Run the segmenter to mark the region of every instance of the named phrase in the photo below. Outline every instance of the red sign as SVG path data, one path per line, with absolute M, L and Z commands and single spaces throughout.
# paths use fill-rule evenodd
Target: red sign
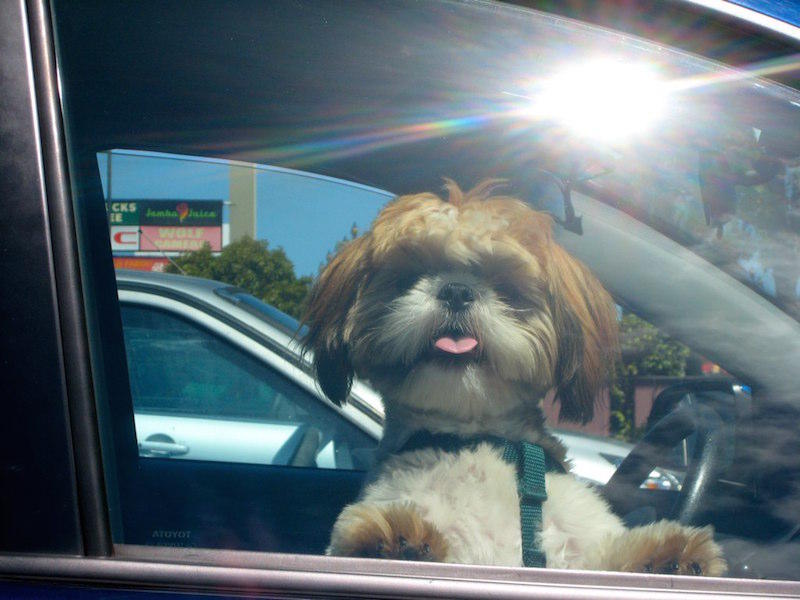
M 110 229 L 111 242 L 112 250 L 117 251 L 135 251 L 139 249 L 139 230 L 138 226 L 112 226 Z
M 165 258 L 128 257 L 113 257 L 115 269 L 128 269 L 146 271 L 163 272 L 166 266 L 170 262 Z
M 220 251 L 222 247 L 222 227 L 197 227 L 141 226 L 140 250 L 145 251 L 184 252 L 200 250 L 207 242 L 213 251 Z

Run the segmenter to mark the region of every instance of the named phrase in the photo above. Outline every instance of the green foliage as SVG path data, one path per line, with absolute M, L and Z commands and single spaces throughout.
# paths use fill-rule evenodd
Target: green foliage
M 689 348 L 665 335 L 656 328 L 633 314 L 627 312 L 620 320 L 621 358 L 616 367 L 615 380 L 610 390 L 610 406 L 611 410 L 610 427 L 611 432 L 615 437 L 628 441 L 635 441 L 642 433 L 635 428 L 634 413 L 635 408 L 634 397 L 637 379 L 644 376 L 684 376 L 690 353 Z
M 256 240 L 246 237 L 227 245 L 218 256 L 214 256 L 207 243 L 201 250 L 183 255 L 175 259 L 176 264 L 188 275 L 212 279 L 239 287 L 262 300 L 297 318 L 301 316 L 303 304 L 311 286 L 311 278 L 307 276 L 298 278 L 295 274 L 293 265 L 282 248 L 271 250 L 266 240 Z M 167 272 L 178 273 L 178 269 L 171 264 L 166 268 Z
M 786 214 L 786 204 L 783 199 L 782 194 L 784 190 L 782 182 L 776 180 L 767 184 L 749 187 L 741 186 L 737 187 L 737 195 L 738 201 L 737 214 L 742 220 L 769 231 L 776 231 L 786 228 L 787 223 Z
M 620 327 L 621 349 L 623 360 L 623 376 L 654 375 L 681 376 L 685 375 L 686 364 L 690 351 L 686 346 L 671 339 L 655 327 L 633 314 L 627 313 L 621 318 Z

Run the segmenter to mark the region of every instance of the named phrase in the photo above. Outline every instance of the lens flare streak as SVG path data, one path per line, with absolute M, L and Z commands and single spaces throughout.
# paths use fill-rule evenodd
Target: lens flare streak
M 490 99 L 481 100 L 491 109 L 458 116 L 377 128 L 367 122 L 343 124 L 340 120 L 327 131 L 346 129 L 355 133 L 326 137 L 326 128 L 316 129 L 315 140 L 257 149 L 262 159 L 304 165 L 338 159 L 479 129 L 493 122 L 512 122 L 514 132 L 523 133 L 530 128 L 532 121 L 558 121 L 578 136 L 613 143 L 621 143 L 650 130 L 664 114 L 671 95 L 708 87 L 745 82 L 766 76 L 800 70 L 800 53 L 751 65 L 735 70 L 731 69 L 669 80 L 662 80 L 653 66 L 639 63 L 626 63 L 619 59 L 597 59 L 566 67 L 549 78 L 541 78 L 535 86 L 524 93 L 501 91 L 498 95 L 508 100 Z

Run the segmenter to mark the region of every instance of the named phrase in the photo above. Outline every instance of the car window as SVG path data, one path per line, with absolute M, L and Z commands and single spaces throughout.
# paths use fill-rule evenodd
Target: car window
M 344 6 L 301 1 L 253 6 L 172 4 L 166 9 L 114 2 L 79 10 L 67 2 L 53 2 L 69 159 L 84 266 L 89 323 L 114 537 L 119 545 L 178 544 L 203 548 L 269 551 L 520 567 L 798 580 L 798 362 L 800 255 L 797 196 L 799 94 L 768 79 L 793 60 L 735 68 L 657 44 L 544 13 L 492 3 L 356 2 Z M 171 308 L 132 305 L 135 294 L 160 296 Z
M 122 303 L 121 310 L 140 454 L 146 457 L 162 457 L 264 464 L 282 464 L 328 468 L 366 468 L 375 440 L 326 407 L 324 403 L 263 363 L 234 348 L 228 341 L 178 315 L 150 307 Z

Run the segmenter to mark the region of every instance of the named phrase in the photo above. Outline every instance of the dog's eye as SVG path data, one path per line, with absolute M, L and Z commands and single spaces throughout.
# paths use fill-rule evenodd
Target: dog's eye
M 411 288 L 418 280 L 418 275 L 411 273 L 397 273 L 393 279 L 393 286 L 398 292 L 402 292 L 407 290 Z
M 505 282 L 498 282 L 492 286 L 500 301 L 504 303 L 514 310 L 539 310 L 543 309 L 545 302 L 545 291 L 532 284 L 530 288 L 523 286 L 520 284 L 516 285 Z
M 520 291 L 513 285 L 505 283 L 498 283 L 493 286 L 500 299 L 510 304 L 519 304 L 524 298 Z

